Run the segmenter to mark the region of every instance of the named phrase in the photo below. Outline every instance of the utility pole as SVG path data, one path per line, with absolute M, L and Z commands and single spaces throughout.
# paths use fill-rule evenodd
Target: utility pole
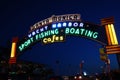
M 80 74 L 82 75 L 83 68 L 84 60 L 82 60 L 80 64 Z
M 107 59 L 106 63 L 107 67 L 107 72 L 110 73 L 110 59 Z

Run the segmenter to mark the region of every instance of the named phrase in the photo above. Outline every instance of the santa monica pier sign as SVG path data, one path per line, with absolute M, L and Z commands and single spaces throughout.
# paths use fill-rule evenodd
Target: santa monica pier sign
M 24 51 L 26 49 L 30 46 L 36 43 L 41 41 L 43 45 L 44 44 L 47 44 L 57 42 L 64 42 L 68 35 L 69 36 L 76 36 L 81 37 L 79 36 L 86 38 L 96 41 L 102 44 L 102 45 L 106 45 L 107 43 L 107 39 L 105 31 L 105 27 L 87 22 L 82 21 L 81 18 L 80 14 L 67 14 L 65 15 L 58 15 L 56 16 L 54 15 L 49 18 L 43 20 L 34 24 L 34 25 L 30 27 L 30 29 L 28 33 L 24 38 L 19 41 L 17 46 L 18 50 L 16 51 L 20 52 Z

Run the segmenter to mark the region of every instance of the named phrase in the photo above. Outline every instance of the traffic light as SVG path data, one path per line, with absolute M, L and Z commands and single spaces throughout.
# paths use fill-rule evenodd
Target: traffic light
M 104 61 L 106 61 L 108 57 L 106 53 L 105 54 L 105 49 L 104 48 L 100 48 L 99 50 L 100 54 L 100 59 Z

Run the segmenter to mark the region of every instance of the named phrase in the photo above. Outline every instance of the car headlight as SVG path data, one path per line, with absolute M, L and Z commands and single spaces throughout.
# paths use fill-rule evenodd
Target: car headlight
M 79 79 L 82 79 L 82 76 L 79 76 Z
M 74 79 L 78 78 L 76 77 L 75 75 Z

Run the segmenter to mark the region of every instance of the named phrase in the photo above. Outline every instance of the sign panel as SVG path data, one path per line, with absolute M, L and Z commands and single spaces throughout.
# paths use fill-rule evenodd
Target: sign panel
M 104 48 L 100 48 L 99 50 L 100 54 L 100 59 L 104 61 L 106 61 L 108 59 L 108 55 L 105 53 L 105 49 Z
M 112 46 L 107 46 L 105 47 L 106 51 L 106 54 L 120 54 L 120 45 L 110 45 Z
M 40 40 L 42 44 L 47 44 L 57 42 L 64 42 L 68 35 L 69 36 L 79 36 L 93 40 L 99 42 L 101 44 L 105 45 L 107 44 L 106 40 L 107 41 L 105 30 L 106 29 L 102 26 L 93 24 L 86 22 L 81 21 L 80 19 L 80 15 L 76 14 L 72 14 L 71 16 L 70 14 L 68 15 L 54 16 L 54 18 L 52 17 L 47 19 L 48 23 L 42 23 L 45 21 L 41 21 L 35 24 L 31 27 L 29 32 L 27 36 L 21 40 L 18 44 L 18 51 L 21 52 L 23 51 L 30 46 L 37 42 L 40 42 Z M 41 23 L 41 25 L 37 25 L 39 24 Z

